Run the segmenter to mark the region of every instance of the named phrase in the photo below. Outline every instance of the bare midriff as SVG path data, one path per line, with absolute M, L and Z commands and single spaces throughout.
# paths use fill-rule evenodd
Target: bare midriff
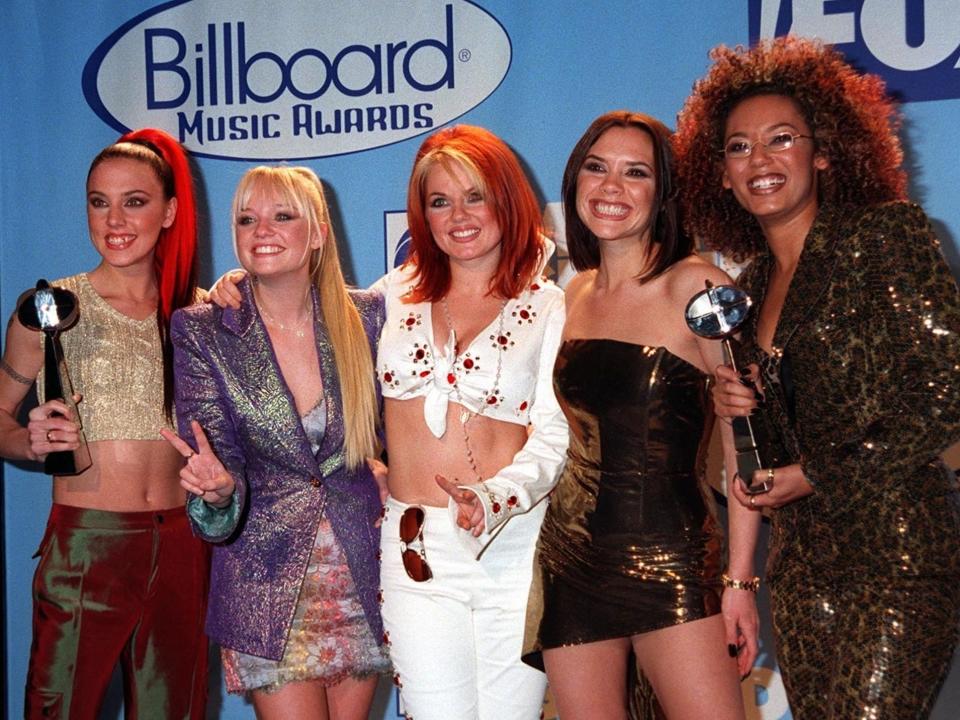
M 386 398 L 384 409 L 389 467 L 389 488 L 391 496 L 401 502 L 434 506 L 447 506 L 449 496 L 436 483 L 435 476 L 440 475 L 457 484 L 470 485 L 479 482 L 469 460 L 461 420 L 465 408 L 453 401 L 448 404 L 445 435 L 437 439 L 424 422 L 424 398 L 401 400 Z M 528 439 L 527 427 L 474 414 L 467 425 L 473 455 L 482 479 L 489 478 L 508 465 Z
M 167 509 L 184 506 L 186 494 L 179 484 L 179 472 L 183 464 L 181 455 L 164 439 L 153 440 L 105 440 L 89 443 L 92 466 L 78 476 L 55 477 L 53 483 L 53 499 L 55 503 L 84 508 L 121 512 L 134 512 Z

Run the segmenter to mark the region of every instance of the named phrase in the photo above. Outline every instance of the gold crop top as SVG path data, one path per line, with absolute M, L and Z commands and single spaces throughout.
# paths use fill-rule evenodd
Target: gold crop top
M 74 392 L 83 395 L 78 407 L 84 432 L 88 442 L 104 440 L 160 440 L 159 429 L 173 427 L 166 420 L 163 410 L 163 382 L 162 353 L 156 316 L 138 320 L 123 315 L 98 295 L 84 273 L 54 281 L 53 285 L 72 291 L 78 296 L 79 318 L 76 324 L 60 334 L 61 341 Z M 42 371 L 39 381 L 40 396 L 43 397 Z

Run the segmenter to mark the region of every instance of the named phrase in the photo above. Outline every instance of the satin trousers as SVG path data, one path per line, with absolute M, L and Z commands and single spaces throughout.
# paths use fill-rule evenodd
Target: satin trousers
M 33 581 L 33 634 L 25 701 L 25 718 L 96 718 L 114 668 L 119 661 L 123 675 L 125 717 L 130 718 L 204 718 L 207 692 L 207 641 L 203 632 L 209 569 L 207 546 L 192 535 L 184 508 L 142 512 L 108 512 L 54 504 L 38 554 L 40 559 Z

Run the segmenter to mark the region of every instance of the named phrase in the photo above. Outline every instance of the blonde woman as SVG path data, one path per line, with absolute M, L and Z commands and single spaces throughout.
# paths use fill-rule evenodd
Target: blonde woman
M 187 459 L 181 482 L 192 495 L 187 507 L 196 530 L 215 546 L 206 632 L 221 645 L 228 691 L 250 693 L 259 718 L 367 718 L 378 674 L 389 667 L 381 646 L 383 634 L 377 601 L 380 494 L 366 458 L 376 454 L 378 406 L 372 352 L 384 315 L 380 296 L 346 290 L 321 182 L 309 168 L 257 167 L 242 177 L 233 202 L 234 250 L 248 275 L 238 286 L 243 299 L 238 308 L 194 307 L 176 314 L 173 321 L 178 417 L 181 436 L 193 439 L 192 446 L 169 433 L 168 438 Z

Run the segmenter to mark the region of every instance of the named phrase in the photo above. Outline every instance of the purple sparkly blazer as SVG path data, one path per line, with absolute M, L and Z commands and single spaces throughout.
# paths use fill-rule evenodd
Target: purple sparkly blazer
M 189 421 L 198 420 L 221 461 L 237 481 L 232 504 L 221 511 L 192 496 L 187 507 L 197 534 L 214 545 L 206 631 L 220 645 L 249 654 L 276 660 L 281 659 L 321 517 L 325 514 L 344 553 L 373 637 L 382 643 L 383 632 L 377 597 L 379 586 L 379 529 L 373 526 L 381 510 L 377 486 L 367 466 L 351 472 L 344 465 L 342 403 L 333 354 L 316 291 L 313 296 L 317 351 L 322 375 L 327 418 L 326 431 L 316 456 L 312 453 L 291 393 L 284 381 L 265 328 L 254 306 L 250 284 L 246 278 L 239 285 L 244 301 L 238 310 L 199 304 L 173 313 L 171 334 L 174 348 L 177 421 L 182 438 L 193 439 Z M 385 316 L 382 296 L 358 290 L 350 293 L 363 321 L 372 353 Z

